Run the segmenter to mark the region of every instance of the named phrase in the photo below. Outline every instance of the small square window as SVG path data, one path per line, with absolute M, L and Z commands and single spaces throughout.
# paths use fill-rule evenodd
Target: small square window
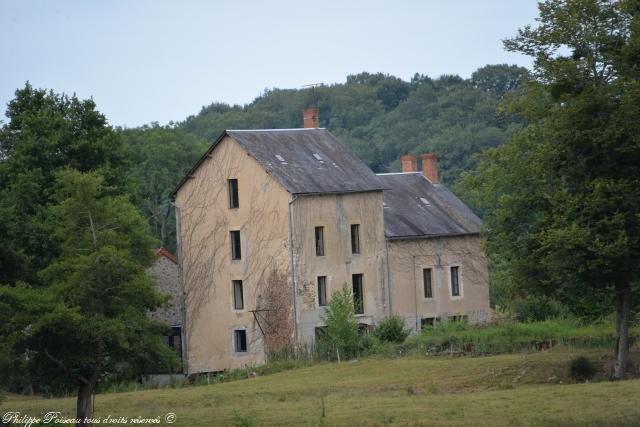
M 320 226 L 319 227 L 315 227 L 315 237 L 316 255 L 319 256 L 323 256 L 325 255 L 324 244 L 324 227 Z
M 244 330 L 235 330 L 234 333 L 234 340 L 235 352 L 247 352 L 247 346 L 246 331 Z
M 430 268 L 425 268 L 427 269 L 423 269 L 423 280 L 424 294 L 424 298 L 433 298 L 432 283 L 432 269 Z
M 238 230 L 233 230 L 235 231 L 230 231 L 232 258 L 234 260 L 240 260 L 241 258 L 241 246 L 240 231 Z
M 355 254 L 359 254 L 360 252 L 360 247 L 359 228 L 359 224 L 351 224 L 351 245 L 352 253 Z
M 459 266 L 451 266 L 450 269 L 451 288 L 451 292 L 452 296 L 460 296 L 459 270 Z
M 322 306 L 326 306 L 327 302 L 326 294 L 326 276 L 318 276 L 317 278 L 318 294 L 318 305 L 322 307 Z
M 233 208 L 237 208 L 239 207 L 238 184 L 238 180 L 236 179 L 229 179 L 228 181 L 229 193 L 229 207 L 233 209 Z
M 242 280 L 232 280 L 233 288 L 234 310 L 244 310 L 243 292 L 243 284 Z

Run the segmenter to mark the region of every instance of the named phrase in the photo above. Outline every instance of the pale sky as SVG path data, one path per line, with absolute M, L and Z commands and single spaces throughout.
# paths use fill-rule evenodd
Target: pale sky
M 132 127 L 155 121 L 165 124 L 170 121 L 180 121 L 214 101 L 243 104 L 250 102 L 266 88 L 300 88 L 306 84 L 344 82 L 347 75 L 364 71 L 388 73 L 407 80 L 416 72 L 434 77 L 444 74 L 457 74 L 466 78 L 476 69 L 486 64 L 506 63 L 530 66 L 529 58 L 503 51 L 501 40 L 515 35 L 518 28 L 533 23 L 537 13 L 536 0 L 498 0 L 292 1 L 266 0 L 262 1 L 90 0 L 0 0 L 0 120 L 5 120 L 4 111 L 15 90 L 29 80 L 33 86 L 93 99 L 112 124 Z

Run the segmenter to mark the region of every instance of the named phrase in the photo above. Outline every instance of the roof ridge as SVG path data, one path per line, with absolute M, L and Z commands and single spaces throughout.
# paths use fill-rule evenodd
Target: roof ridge
M 416 171 L 414 172 L 401 172 L 383 173 L 376 173 L 377 176 L 400 175 L 409 175 L 418 174 L 422 175 L 422 172 Z
M 288 131 L 301 131 L 322 130 L 326 130 L 326 128 L 285 128 L 279 129 L 275 128 L 273 129 L 227 129 L 226 132 L 265 132 Z

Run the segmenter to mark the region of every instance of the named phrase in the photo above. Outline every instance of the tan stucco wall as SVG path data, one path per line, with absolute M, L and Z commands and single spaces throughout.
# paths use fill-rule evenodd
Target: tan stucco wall
M 316 328 L 323 325 L 324 307 L 318 307 L 317 276 L 327 276 L 327 299 L 346 282 L 351 287 L 352 274 L 363 274 L 364 315 L 358 316 L 360 322 L 373 325 L 392 312 L 402 315 L 411 329 L 425 317 L 465 315 L 473 322 L 487 319 L 489 309 L 486 262 L 478 236 L 392 241 L 385 240 L 382 192 L 304 196 L 292 196 L 231 138 L 226 137 L 180 189 L 175 200 L 178 223 L 180 265 L 185 294 L 184 333 L 188 373 L 219 371 L 264 363 L 266 343 L 292 339 L 295 334 L 300 342 L 313 342 Z M 263 335 L 265 312 L 255 316 L 250 310 L 278 308 L 276 333 Z M 452 264 L 460 267 L 461 297 L 451 297 L 449 286 L 449 268 Z M 242 280 L 244 287 L 244 310 L 235 310 L 233 306 L 232 280 Z M 230 230 L 241 230 L 242 260 L 231 260 Z M 427 300 L 423 297 L 422 268 L 432 268 L 434 298 Z M 233 330 L 247 330 L 248 352 L 239 354 L 234 351 Z M 227 179 L 238 179 L 240 208 L 230 210 Z M 351 254 L 350 224 L 360 224 L 360 254 Z M 315 256 L 315 226 L 324 226 L 325 256 Z M 294 303 L 293 278 L 296 286 Z
M 180 256 L 186 299 L 185 334 L 187 350 L 187 365 L 189 373 L 216 371 L 263 363 L 265 359 L 262 334 L 251 311 L 259 307 L 259 298 L 269 277 L 275 269 L 284 277 L 291 277 L 288 241 L 288 209 L 289 193 L 232 139 L 226 136 L 213 151 L 210 157 L 195 171 L 194 176 L 183 185 L 176 197 Z M 244 310 L 233 310 L 232 280 L 244 280 Z M 242 260 L 231 260 L 231 244 L 229 234 L 230 230 L 241 230 Z M 229 209 L 227 179 L 238 178 L 239 194 L 239 209 Z M 245 353 L 234 353 L 233 334 L 234 329 L 246 329 L 248 349 Z M 291 288 L 290 280 L 277 285 Z
M 470 322 L 478 322 L 486 320 L 489 314 L 489 294 L 487 268 L 480 236 L 461 236 L 427 239 L 405 240 L 393 240 L 388 243 L 389 255 L 392 311 L 404 317 L 407 327 L 420 330 L 420 318 L 466 315 Z M 460 297 L 452 297 L 450 287 L 450 267 L 456 265 L 460 267 Z M 429 299 L 424 298 L 422 273 L 424 268 L 432 268 L 433 274 L 432 284 L 433 298 Z
M 293 225 L 293 241 L 295 265 L 298 331 L 298 340 L 306 342 L 314 341 L 315 328 L 323 324 L 324 307 L 318 307 L 317 284 L 317 276 L 327 276 L 327 299 L 346 282 L 350 287 L 352 282 L 352 274 L 363 274 L 364 315 L 358 316 L 360 323 L 372 324 L 384 316 L 386 309 L 386 293 L 383 220 L 382 192 L 362 193 L 298 197 L 291 205 Z M 351 254 L 350 224 L 360 224 L 360 254 Z M 316 256 L 315 247 L 315 226 L 324 226 L 325 256 Z

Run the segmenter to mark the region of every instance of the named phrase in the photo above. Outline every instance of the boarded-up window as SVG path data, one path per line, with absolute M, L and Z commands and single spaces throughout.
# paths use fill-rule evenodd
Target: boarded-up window
M 325 254 L 324 241 L 324 227 L 320 226 L 319 227 L 315 227 L 315 237 L 316 255 L 319 256 L 324 256 Z
M 459 267 L 457 266 L 453 266 L 450 268 L 451 286 L 451 292 L 452 296 L 460 296 L 459 272 Z
M 234 340 L 235 352 L 246 352 L 247 350 L 247 346 L 246 331 L 244 330 L 235 330 L 234 333 Z
M 240 231 L 231 231 L 230 234 L 231 241 L 232 259 L 235 260 L 240 260 L 241 258 L 241 246 Z
M 351 227 L 351 245 L 352 253 L 355 254 L 359 254 L 360 252 L 360 247 L 359 228 L 359 224 L 352 224 Z
M 319 276 L 317 277 L 318 295 L 318 305 L 321 306 L 326 306 L 327 302 L 326 295 L 326 276 Z
M 424 297 L 427 298 L 433 298 L 432 281 L 432 269 L 430 268 L 426 268 L 424 269 L 423 270 L 423 279 Z
M 233 280 L 233 291 L 234 309 L 239 310 L 244 309 L 243 292 L 243 284 L 242 280 Z
M 363 274 L 353 274 L 352 277 L 353 299 L 354 301 L 354 310 L 356 314 L 364 314 L 364 305 L 363 282 Z
M 229 193 L 229 207 L 232 208 L 237 208 L 239 207 L 238 184 L 238 180 L 236 179 L 229 179 L 228 181 Z

